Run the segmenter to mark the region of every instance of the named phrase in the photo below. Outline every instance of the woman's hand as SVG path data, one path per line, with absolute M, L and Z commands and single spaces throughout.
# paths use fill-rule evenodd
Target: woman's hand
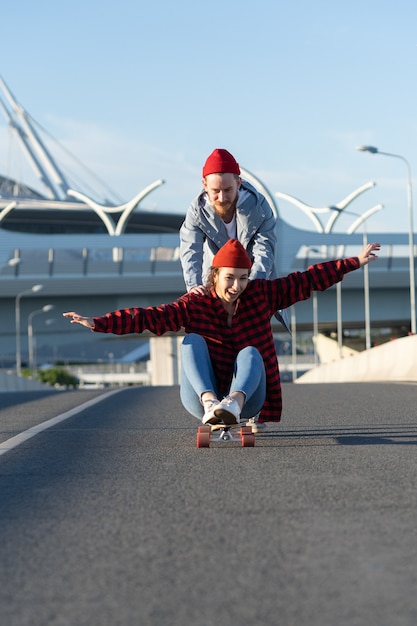
M 369 243 L 364 249 L 358 256 L 361 267 L 369 263 L 378 259 L 378 255 L 374 254 L 373 250 L 379 251 L 381 247 L 379 243 Z
M 75 312 L 65 312 L 67 313 L 63 313 L 63 316 L 68 318 L 72 318 L 71 321 L 72 324 L 80 324 L 90 329 L 94 329 L 94 321 L 92 317 L 88 317 L 82 316 Z

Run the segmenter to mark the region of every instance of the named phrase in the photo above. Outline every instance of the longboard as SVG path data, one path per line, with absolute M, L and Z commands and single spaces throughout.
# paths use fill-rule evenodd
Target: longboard
M 230 426 L 223 426 L 218 430 L 212 430 L 211 426 L 207 425 L 203 425 L 198 427 L 196 444 L 198 448 L 209 448 L 211 443 L 219 443 L 240 442 L 242 447 L 255 447 L 255 436 L 250 426 L 241 426 L 239 429 L 235 428 L 235 432 Z

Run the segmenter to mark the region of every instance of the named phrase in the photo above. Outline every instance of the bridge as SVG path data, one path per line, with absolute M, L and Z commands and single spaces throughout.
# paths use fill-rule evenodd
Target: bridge
M 70 329 L 60 314 L 66 310 L 76 310 L 88 314 L 99 314 L 126 306 L 149 306 L 171 301 L 185 292 L 178 252 L 178 234 L 121 235 L 116 241 L 107 235 L 87 235 L 73 239 L 69 236 L 19 236 L 19 248 L 7 231 L 0 229 L 0 249 L 3 255 L 0 274 L 0 318 L 6 321 L 0 328 L 0 359 L 5 365 L 15 360 L 16 332 L 16 300 L 20 295 L 20 306 L 23 361 L 28 354 L 27 321 L 30 313 L 47 305 L 54 305 L 52 314 L 37 316 L 33 323 L 38 356 L 44 360 L 75 361 L 87 361 L 90 357 L 105 360 L 113 353 L 115 360 L 132 351 L 139 338 L 112 338 Z M 368 237 L 382 242 L 381 258 L 369 268 L 370 323 L 372 334 L 406 336 L 410 329 L 409 281 L 406 235 L 377 233 Z M 361 333 L 365 326 L 365 305 L 364 272 L 360 270 L 345 277 L 339 295 L 335 287 L 316 295 L 318 299 L 296 304 L 290 311 L 298 333 L 313 333 L 314 322 L 316 332 L 337 333 L 338 318 L 342 319 L 344 336 Z M 329 258 L 356 255 L 362 246 L 361 238 L 333 233 L 328 235 L 298 230 L 279 220 L 277 230 L 279 240 L 276 263 L 280 275 L 294 271 L 302 271 L 311 264 Z M 31 291 L 34 285 L 43 285 L 37 292 Z M 281 329 L 276 323 L 274 330 L 282 336 Z M 16 264 L 8 264 L 9 259 L 18 259 Z M 45 326 L 47 318 L 55 320 Z

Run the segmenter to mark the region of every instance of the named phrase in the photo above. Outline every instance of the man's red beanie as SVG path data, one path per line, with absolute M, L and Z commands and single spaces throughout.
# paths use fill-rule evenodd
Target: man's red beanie
M 212 261 L 212 267 L 226 267 L 244 269 L 250 269 L 252 265 L 252 262 L 248 254 L 245 249 L 239 241 L 235 239 L 229 239 L 227 243 L 217 252 Z
M 240 175 L 240 170 L 239 165 L 231 153 L 224 149 L 215 149 L 207 158 L 202 171 L 203 178 L 210 174 L 217 173 L 230 173 Z

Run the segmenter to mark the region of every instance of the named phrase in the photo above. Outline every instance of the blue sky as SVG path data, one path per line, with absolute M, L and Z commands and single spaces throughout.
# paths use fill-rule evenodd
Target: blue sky
M 380 150 L 402 155 L 410 162 L 417 199 L 417 5 L 414 0 L 349 0 L 238 1 L 158 0 L 88 0 L 65 3 L 48 0 L 6 0 L 2 9 L 2 59 L 0 73 L 14 95 L 35 120 L 126 201 L 156 179 L 163 178 L 167 183 L 149 196 L 143 205 L 149 208 L 184 213 L 201 186 L 201 169 L 207 155 L 216 147 L 229 148 L 241 165 L 261 179 L 273 195 L 280 191 L 294 196 L 315 207 L 334 205 L 369 180 L 377 184 L 350 205 L 351 212 L 361 213 L 381 202 L 385 208 L 369 219 L 368 231 L 407 231 L 406 167 L 400 160 L 357 152 L 354 147 L 363 144 L 376 145 Z M 20 178 L 32 185 L 32 174 L 20 157 L 0 112 L 0 173 Z M 295 206 L 277 198 L 280 214 L 291 224 L 314 229 L 312 222 Z M 347 215 L 339 220 L 337 230 L 346 230 L 355 218 Z

